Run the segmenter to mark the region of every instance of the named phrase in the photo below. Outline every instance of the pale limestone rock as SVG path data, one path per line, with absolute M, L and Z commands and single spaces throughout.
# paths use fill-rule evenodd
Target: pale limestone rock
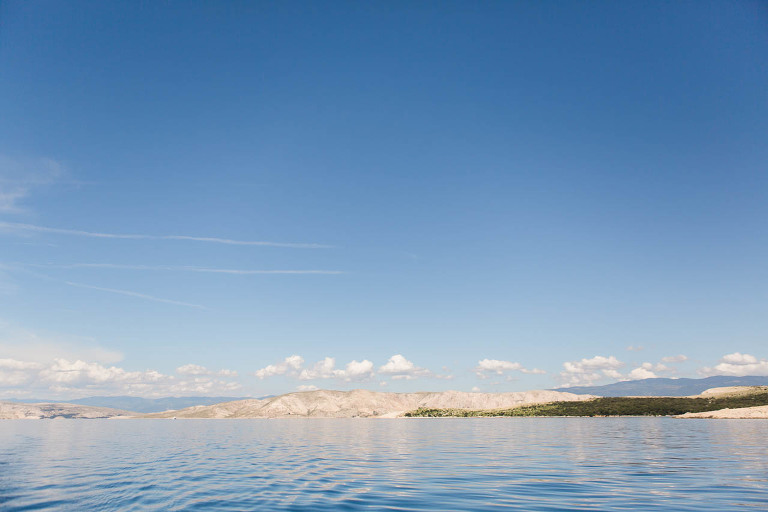
M 58 419 L 62 418 L 85 419 L 108 418 L 130 415 L 130 412 L 107 408 L 61 403 L 38 403 L 34 404 L 9 402 L 0 402 L 0 419 Z
M 755 407 L 729 409 L 725 409 L 714 411 L 695 413 L 686 413 L 676 417 L 679 418 L 700 418 L 723 419 L 768 419 L 768 406 L 757 406 Z
M 421 407 L 478 410 L 512 408 L 526 405 L 559 401 L 580 401 L 592 399 L 594 396 L 542 390 L 523 392 L 495 393 L 472 393 L 455 391 L 437 392 L 391 393 L 362 390 L 344 391 L 319 390 L 292 393 L 260 400 L 254 399 L 229 402 L 208 406 L 200 406 L 184 409 L 144 415 L 145 418 L 273 418 L 300 417 L 397 417 Z

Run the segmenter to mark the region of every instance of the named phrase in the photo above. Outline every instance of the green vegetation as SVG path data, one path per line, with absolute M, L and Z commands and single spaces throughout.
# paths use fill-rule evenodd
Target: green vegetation
M 656 416 L 678 415 L 688 412 L 701 412 L 718 410 L 728 408 L 738 408 L 768 405 L 768 393 L 757 393 L 752 395 L 712 397 L 608 397 L 580 402 L 555 402 L 525 406 L 509 409 L 487 410 L 439 409 L 422 408 L 406 413 L 405 417 L 508 417 L 541 416 Z

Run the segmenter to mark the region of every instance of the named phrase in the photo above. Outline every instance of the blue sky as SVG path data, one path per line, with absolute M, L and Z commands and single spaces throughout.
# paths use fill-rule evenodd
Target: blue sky
M 759 2 L 334 2 L 83 2 L 5 1 L 0 10 L 0 396 L 40 396 L 205 394 L 258 395 L 312 387 L 346 389 L 511 391 L 651 376 L 768 375 L 768 100 L 768 8 Z

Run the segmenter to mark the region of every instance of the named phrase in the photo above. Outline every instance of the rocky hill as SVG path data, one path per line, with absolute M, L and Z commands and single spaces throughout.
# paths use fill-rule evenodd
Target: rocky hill
M 113 417 L 135 415 L 135 413 L 121 410 L 64 403 L 26 403 L 0 402 L 0 419 L 88 419 L 109 418 Z
M 129 396 L 93 396 L 83 398 L 64 400 L 55 400 L 44 398 L 30 398 L 18 399 L 14 398 L 0 399 L 0 401 L 19 403 L 62 403 L 100 407 L 130 411 L 141 413 L 149 413 L 186 408 L 198 405 L 212 405 L 224 402 L 247 399 L 253 397 L 223 397 L 194 396 L 174 397 L 148 398 Z
M 545 390 L 503 393 L 473 393 L 453 391 L 439 392 L 397 393 L 376 392 L 364 390 L 343 391 L 319 390 L 292 393 L 270 398 L 233 401 L 209 406 L 201 406 L 141 416 L 147 418 L 270 418 L 295 417 L 398 417 L 409 411 L 424 407 L 462 409 L 488 409 L 511 408 L 532 404 L 560 401 L 581 401 L 593 398 L 592 396 Z

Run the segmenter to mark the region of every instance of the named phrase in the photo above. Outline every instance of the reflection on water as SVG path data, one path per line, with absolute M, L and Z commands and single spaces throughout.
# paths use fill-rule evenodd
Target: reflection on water
M 0 510 L 46 509 L 67 510 L 337 510 L 379 509 L 400 510 L 496 510 L 500 507 L 534 510 L 592 509 L 607 510 L 703 510 L 766 509 L 768 502 L 768 420 L 678 420 L 667 418 L 449 418 L 384 420 L 341 419 L 285 420 L 122 420 L 4 421 L 0 423 Z

